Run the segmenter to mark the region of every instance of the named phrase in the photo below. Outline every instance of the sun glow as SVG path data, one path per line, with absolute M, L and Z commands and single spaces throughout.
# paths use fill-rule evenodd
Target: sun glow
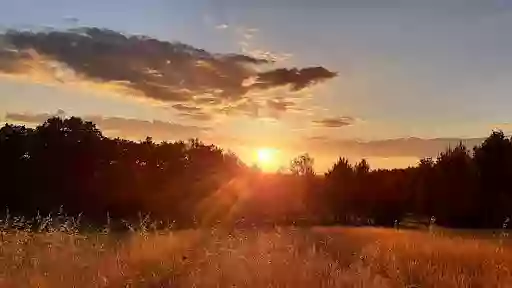
M 278 161 L 277 156 L 278 152 L 276 149 L 270 148 L 260 148 L 256 150 L 256 163 L 262 170 L 267 171 L 277 170 Z

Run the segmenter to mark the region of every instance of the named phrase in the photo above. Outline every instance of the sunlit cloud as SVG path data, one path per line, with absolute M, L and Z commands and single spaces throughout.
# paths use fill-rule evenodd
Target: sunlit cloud
M 177 110 L 179 111 L 186 112 L 196 112 L 201 111 L 201 109 L 200 107 L 190 106 L 184 104 L 180 104 L 180 103 L 178 104 L 174 104 L 172 107 Z
M 239 27 L 236 29 L 236 33 L 239 39 L 238 44 L 241 50 L 241 52 L 252 57 L 260 59 L 265 59 L 271 62 L 279 63 L 287 60 L 294 56 L 292 53 L 282 53 L 274 51 L 262 46 L 257 43 L 257 36 L 260 31 L 258 28 L 251 28 Z
M 90 89 L 99 89 L 163 103 L 180 104 L 177 109 L 186 109 L 185 103 L 208 105 L 223 105 L 225 109 L 218 109 L 222 112 L 237 110 L 250 110 L 252 115 L 257 115 L 256 99 L 249 100 L 249 95 L 262 91 L 269 91 L 275 88 L 282 87 L 290 91 L 297 92 L 324 81 L 334 78 L 337 74 L 323 67 L 290 68 L 270 69 L 261 67 L 272 65 L 272 60 L 241 54 L 216 54 L 181 43 L 162 41 L 145 36 L 127 36 L 111 30 L 92 28 L 82 28 L 67 31 L 25 32 L 12 30 L 0 35 L 0 73 L 8 77 L 24 77 L 27 81 L 65 85 L 75 85 Z M 248 29 L 246 33 L 256 33 L 256 29 Z

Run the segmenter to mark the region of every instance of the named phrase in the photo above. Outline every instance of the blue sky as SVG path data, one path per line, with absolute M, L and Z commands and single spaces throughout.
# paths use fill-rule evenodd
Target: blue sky
M 207 124 L 181 118 L 167 105 L 144 101 L 94 88 L 77 88 L 66 84 L 22 79 L 8 75 L 0 78 L 0 113 L 53 113 L 59 108 L 71 115 L 96 115 L 176 122 L 186 125 L 213 125 L 207 139 L 241 152 L 248 160 L 250 152 L 260 146 L 275 146 L 283 151 L 284 158 L 306 149 L 320 159 L 335 159 L 334 153 L 343 154 L 343 148 L 327 153 L 313 145 L 300 145 L 313 136 L 330 140 L 367 141 L 413 137 L 428 139 L 449 137 L 461 139 L 486 136 L 493 128 L 509 129 L 512 118 L 510 111 L 512 79 L 512 3 L 504 0 L 488 1 L 467 0 L 399 1 L 274 0 L 249 1 L 221 0 L 179 1 L 149 0 L 143 1 L 5 0 L 0 11 L 0 27 L 25 30 L 62 29 L 86 26 L 106 28 L 128 34 L 141 34 L 169 41 L 176 40 L 211 52 L 256 55 L 267 52 L 278 57 L 277 67 L 300 67 L 321 66 L 338 73 L 337 77 L 310 87 L 298 96 L 288 95 L 286 91 L 268 92 L 300 99 L 299 109 L 275 119 L 260 117 L 224 117 Z M 309 125 L 320 118 L 350 117 L 356 120 L 350 125 L 328 128 Z M 415 161 L 419 155 L 402 155 L 390 152 L 389 157 L 379 155 L 385 166 Z M 364 155 L 347 155 L 373 158 L 370 150 Z

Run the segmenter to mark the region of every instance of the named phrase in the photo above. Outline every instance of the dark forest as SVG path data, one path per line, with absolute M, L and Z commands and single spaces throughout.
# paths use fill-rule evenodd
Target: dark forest
M 512 210 L 512 190 L 509 181 L 512 177 L 512 141 L 500 131 L 495 131 L 478 147 L 466 147 L 461 144 L 455 147 L 448 147 L 434 159 L 422 159 L 415 167 L 387 170 L 372 170 L 364 159 L 352 166 L 341 156 L 324 175 L 314 174 L 313 160 L 308 154 L 300 155 L 290 162 L 289 172 L 264 173 L 243 163 L 235 154 L 197 140 L 155 143 L 150 137 L 140 142 L 105 137 L 95 124 L 76 117 L 62 119 L 54 116 L 35 128 L 7 124 L 0 129 L 1 200 L 0 205 L 12 214 L 33 217 L 64 211 L 70 215 L 80 215 L 85 221 L 101 225 L 110 219 L 136 219 L 146 214 L 159 223 L 172 223 L 180 227 L 194 227 L 198 225 L 214 225 L 218 223 L 238 225 L 294 224 L 299 225 L 367 225 L 392 226 L 406 218 L 423 219 L 435 219 L 436 224 L 448 227 L 483 228 L 501 227 L 507 223 Z

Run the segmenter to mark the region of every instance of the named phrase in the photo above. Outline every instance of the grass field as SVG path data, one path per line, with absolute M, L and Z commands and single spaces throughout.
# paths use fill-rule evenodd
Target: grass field
M 96 234 L 84 235 L 59 232 L 47 233 L 34 233 L 15 230 L 3 232 L 0 249 L 0 287 L 512 287 L 512 246 L 507 238 L 477 237 L 460 236 L 450 233 L 372 228 L 316 228 L 303 228 L 248 229 L 231 231 L 210 229 L 173 231 L 154 233 Z

